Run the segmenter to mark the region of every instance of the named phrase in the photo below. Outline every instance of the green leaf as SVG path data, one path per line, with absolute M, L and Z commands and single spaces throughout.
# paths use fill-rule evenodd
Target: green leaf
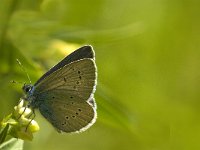
M 0 144 L 2 144 L 3 143 L 5 139 L 9 128 L 9 124 L 6 125 L 6 126 L 0 134 Z
M 23 148 L 23 140 L 13 138 L 11 139 L 10 140 L 6 142 L 1 145 L 0 146 L 0 150 L 22 150 Z

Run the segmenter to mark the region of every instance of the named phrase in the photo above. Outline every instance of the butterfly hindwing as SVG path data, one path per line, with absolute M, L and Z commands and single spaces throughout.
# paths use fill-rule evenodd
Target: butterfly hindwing
M 95 122 L 96 118 L 96 112 L 95 107 L 94 107 L 90 104 L 89 103 L 84 101 L 79 101 L 67 100 L 60 98 L 54 99 L 53 100 L 52 95 L 48 95 L 48 96 L 44 102 L 39 106 L 39 109 L 42 115 L 59 131 L 68 132 L 77 132 L 86 130 L 88 128 Z

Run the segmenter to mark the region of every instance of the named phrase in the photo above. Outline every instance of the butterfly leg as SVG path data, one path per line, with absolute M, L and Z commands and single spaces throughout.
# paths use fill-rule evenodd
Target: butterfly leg
M 27 107 L 25 106 L 23 112 L 19 115 L 20 116 L 16 119 L 19 120 L 26 110 Z
M 17 120 L 20 119 L 22 115 L 23 115 L 26 110 L 26 108 L 29 106 L 25 106 L 23 111 L 19 116 L 17 119 Z M 23 97 L 19 99 L 21 100 L 18 102 L 18 106 L 23 100 L 26 100 L 26 97 Z
M 32 109 L 32 113 L 26 118 L 30 119 L 31 118 L 31 120 L 30 121 L 27 126 L 25 131 L 27 131 L 28 128 L 32 121 L 35 117 L 36 116 L 35 113 L 34 109 Z M 33 115 L 32 119 L 31 117 L 32 115 Z

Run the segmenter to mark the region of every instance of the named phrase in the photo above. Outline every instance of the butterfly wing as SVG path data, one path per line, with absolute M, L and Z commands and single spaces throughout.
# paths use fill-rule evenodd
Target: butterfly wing
M 46 101 L 42 104 L 40 105 L 39 109 L 42 115 L 59 131 L 57 132 L 61 132 L 61 131 L 69 133 L 72 132 L 78 132 L 86 130 L 88 128 L 95 122 L 96 118 L 96 109 L 87 102 L 79 101 L 66 100 L 68 101 L 63 101 L 63 99 L 57 98 L 56 100 L 49 97 L 48 101 Z
M 61 61 L 56 65 L 53 67 L 47 72 L 36 82 L 34 86 L 35 86 L 45 78 L 55 71 L 74 61 L 81 60 L 79 59 L 89 58 L 94 59 L 94 52 L 92 46 L 87 45 L 85 46 L 84 46 L 76 50 L 67 56 Z
M 69 132 L 79 131 L 80 130 L 86 128 L 95 122 L 96 114 L 96 105 L 93 96 L 95 90 L 96 82 L 96 67 L 95 63 L 93 59 L 86 59 L 82 59 L 71 63 L 57 70 L 45 78 L 36 86 L 35 85 L 34 96 L 36 97 L 37 103 L 41 104 L 38 106 L 41 113 L 52 125 L 60 131 Z M 79 112 L 79 110 L 80 109 L 83 111 Z M 76 115 L 77 112 L 80 115 Z
M 41 95 L 49 91 L 55 93 L 56 95 L 60 95 L 61 93 L 66 99 L 66 97 L 70 99 L 81 100 L 86 101 L 90 97 L 91 93 L 94 93 L 96 84 L 96 66 L 94 60 L 90 59 L 83 59 L 71 63 L 59 69 L 51 74 L 45 78 L 36 86 L 35 85 L 35 89 L 34 93 L 37 95 Z

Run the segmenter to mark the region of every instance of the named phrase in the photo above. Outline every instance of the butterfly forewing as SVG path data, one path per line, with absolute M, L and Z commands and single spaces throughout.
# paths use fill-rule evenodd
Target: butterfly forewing
M 87 45 L 85 46 L 84 46 L 76 50 L 69 55 L 67 56 L 61 61 L 47 72 L 35 83 L 35 86 L 39 83 L 45 78 L 57 70 L 72 62 L 76 61 L 81 59 L 88 58 L 94 59 L 94 52 L 92 48 L 92 46 Z
M 94 61 L 91 59 L 83 59 L 78 61 L 72 62 L 72 63 L 61 68 L 45 78 L 35 87 L 35 93 L 37 97 L 42 98 L 43 96 L 41 95 L 46 95 L 52 92 L 56 100 L 57 97 L 62 97 L 66 99 L 82 100 L 84 101 L 88 100 L 88 99 L 93 92 L 94 92 L 96 83 L 96 69 Z

